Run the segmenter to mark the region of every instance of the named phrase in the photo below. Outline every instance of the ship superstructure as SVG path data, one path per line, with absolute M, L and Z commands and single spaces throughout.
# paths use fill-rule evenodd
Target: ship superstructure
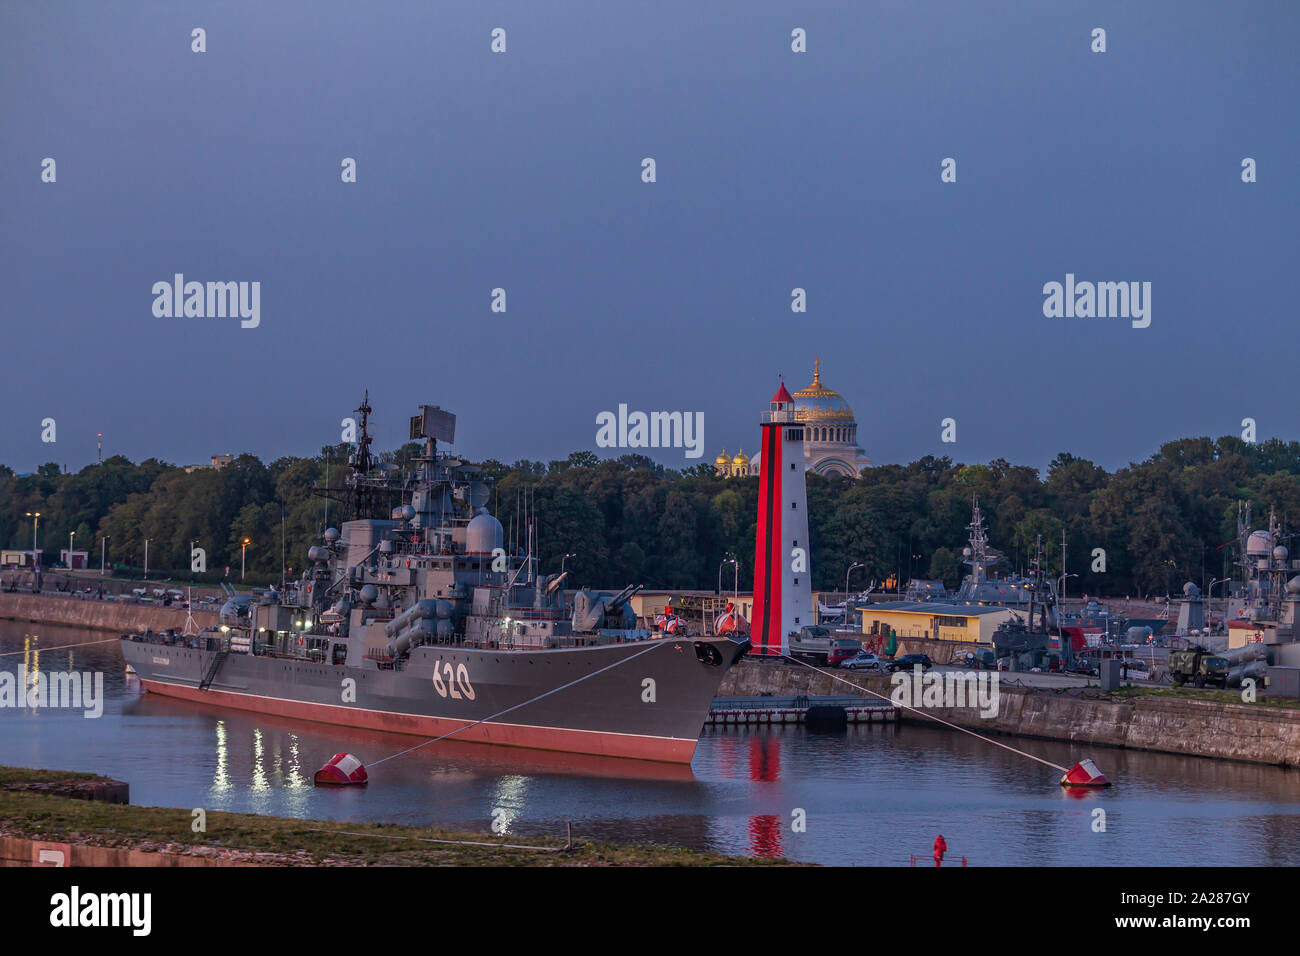
M 1056 608 L 1056 591 L 1054 583 L 1047 577 L 1043 558 L 1041 536 L 1038 545 L 1038 554 L 1028 575 L 1012 573 L 1004 578 L 988 573 L 1000 558 L 988 550 L 987 532 L 977 499 L 972 505 L 972 521 L 967 527 L 970 533 L 968 544 L 962 551 L 963 562 L 970 566 L 970 572 L 963 580 L 956 595 L 948 599 L 957 604 L 1001 605 L 1032 614 L 1032 608 L 1050 608 L 1054 619 Z
M 1300 618 L 1300 561 L 1292 557 L 1287 544 L 1295 535 L 1286 533 L 1274 509 L 1270 509 L 1268 528 L 1252 530 L 1251 506 L 1247 503 L 1239 503 L 1237 524 L 1241 581 L 1232 583 L 1227 609 L 1230 648 L 1246 643 L 1278 644 L 1296 640 L 1297 622 Z
M 455 416 L 436 406 L 422 406 L 410 422 L 410 437 L 425 444 L 412 472 L 400 475 L 370 454 L 368 395 L 359 409 L 361 432 L 345 484 L 321 491 L 342 504 L 349 517 L 308 550 L 311 567 L 293 584 L 230 600 L 222 609 L 220 632 L 187 638 L 134 635 L 123 639 L 123 653 L 150 692 L 321 721 L 424 735 L 606 755 L 689 762 L 718 685 L 727 669 L 749 649 L 748 640 L 671 633 L 638 624 L 629 603 L 639 584 L 614 593 L 581 590 L 567 598 L 564 573 L 542 574 L 531 545 L 506 548 L 501 523 L 487 511 L 492 485 L 479 468 L 437 448 L 454 441 Z

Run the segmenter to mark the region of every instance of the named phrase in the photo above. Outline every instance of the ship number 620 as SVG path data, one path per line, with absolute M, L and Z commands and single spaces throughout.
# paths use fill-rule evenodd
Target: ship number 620
M 449 662 L 444 662 L 440 667 L 435 664 L 432 679 L 434 688 L 441 697 L 446 698 L 450 694 L 451 699 L 465 699 L 474 700 L 476 695 L 468 676 L 467 668 L 464 663 L 457 664 L 453 671 L 453 665 Z

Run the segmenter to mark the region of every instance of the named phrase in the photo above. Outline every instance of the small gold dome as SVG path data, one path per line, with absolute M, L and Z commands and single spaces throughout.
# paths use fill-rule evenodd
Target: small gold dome
M 730 464 L 732 459 L 728 456 L 724 447 L 720 455 L 715 460 L 715 464 L 720 466 Z

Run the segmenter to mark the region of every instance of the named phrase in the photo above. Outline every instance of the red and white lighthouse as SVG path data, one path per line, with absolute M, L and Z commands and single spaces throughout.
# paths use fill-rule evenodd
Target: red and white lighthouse
M 806 505 L 803 425 L 797 420 L 794 401 L 783 382 L 762 417 L 759 496 L 753 607 L 751 625 L 752 654 L 788 654 L 790 634 L 814 623 L 811 606 L 810 553 Z

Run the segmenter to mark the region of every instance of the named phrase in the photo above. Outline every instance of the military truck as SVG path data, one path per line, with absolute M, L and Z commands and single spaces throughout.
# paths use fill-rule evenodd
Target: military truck
M 1169 659 L 1169 677 L 1174 686 L 1180 686 L 1189 682 L 1195 687 L 1200 688 L 1208 685 L 1226 688 L 1228 679 L 1229 663 L 1226 658 L 1213 654 L 1203 647 L 1197 646 L 1187 650 L 1171 652 Z

